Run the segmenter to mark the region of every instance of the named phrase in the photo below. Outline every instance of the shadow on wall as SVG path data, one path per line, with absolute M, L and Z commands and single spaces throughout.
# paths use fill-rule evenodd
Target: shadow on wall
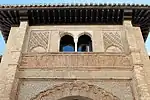
M 2 56 L 0 56 L 0 64 L 1 62 Z

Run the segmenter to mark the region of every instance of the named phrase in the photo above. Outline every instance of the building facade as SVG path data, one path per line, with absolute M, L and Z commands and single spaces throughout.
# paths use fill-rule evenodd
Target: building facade
M 77 5 L 32 5 L 10 6 L 0 6 L 0 27 L 6 42 L 6 49 L 0 63 L 0 100 L 150 100 L 150 61 L 143 42 L 145 41 L 149 32 L 150 24 L 150 5 L 124 5 L 99 4 L 81 5 L 75 4 Z

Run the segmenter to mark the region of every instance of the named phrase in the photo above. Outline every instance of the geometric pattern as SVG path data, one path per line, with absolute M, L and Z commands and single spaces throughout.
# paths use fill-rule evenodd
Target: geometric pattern
M 116 32 L 104 32 L 103 34 L 104 46 L 105 52 L 107 49 L 108 48 L 111 46 L 115 46 L 118 47 L 121 51 L 125 50 L 123 48 L 123 44 L 121 39 L 121 35 Z
M 41 31 L 37 30 L 39 31 L 31 31 L 30 38 L 28 43 L 28 45 L 29 43 L 28 48 L 29 53 L 33 48 L 37 47 L 41 47 L 45 49 L 46 51 L 48 46 L 48 45 L 49 31 Z

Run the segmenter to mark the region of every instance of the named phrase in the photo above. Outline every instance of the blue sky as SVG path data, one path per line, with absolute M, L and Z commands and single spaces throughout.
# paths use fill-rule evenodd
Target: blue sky
M 150 0 L 0 0 L 0 5 L 5 4 L 38 4 L 43 3 L 41 4 L 48 3 L 54 4 L 57 3 L 55 4 L 60 3 L 128 3 L 133 4 L 131 3 L 140 4 L 149 4 L 150 6 Z M 1 32 L 0 34 L 0 55 L 2 55 L 5 49 L 5 45 Z M 147 40 L 145 44 L 148 52 L 149 52 L 149 56 L 150 54 L 150 35 L 149 35 Z

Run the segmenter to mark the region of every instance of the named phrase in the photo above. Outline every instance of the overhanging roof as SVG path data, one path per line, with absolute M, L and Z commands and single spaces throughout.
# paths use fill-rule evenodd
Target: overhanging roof
M 65 4 L 53 5 L 47 4 L 49 5 L 4 5 L 0 6 L 0 30 L 1 30 L 5 40 L 7 40 L 9 34 L 10 28 L 13 25 L 19 25 L 20 21 L 27 20 L 28 20 L 30 26 L 31 25 L 48 25 L 55 24 L 53 25 L 78 24 L 95 24 L 93 25 L 100 24 L 107 24 L 118 25 L 123 24 L 124 19 L 128 19 L 132 21 L 133 26 L 137 26 L 141 27 L 141 29 L 144 40 L 146 40 L 147 37 L 150 30 L 150 5 L 145 5 L 131 4 L 133 5 L 127 4 Z

